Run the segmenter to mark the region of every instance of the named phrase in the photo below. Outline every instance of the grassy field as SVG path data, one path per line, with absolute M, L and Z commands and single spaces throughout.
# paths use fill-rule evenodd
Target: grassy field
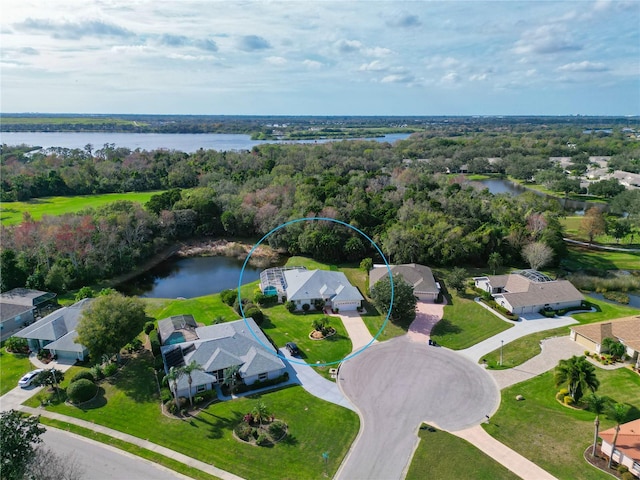
M 635 270 L 640 269 L 640 253 L 631 253 L 590 249 L 583 247 L 572 245 L 567 245 L 568 249 L 568 255 L 561 260 L 560 264 L 562 268 L 571 271 L 576 271 L 588 269 L 595 270 Z
M 18 380 L 26 373 L 34 369 L 34 368 L 30 362 L 27 355 L 14 354 L 9 352 L 8 353 L 4 347 L 0 349 L 0 396 L 3 395 L 17 386 Z
M 0 220 L 3 225 L 8 225 L 19 224 L 22 220 L 23 212 L 29 212 L 35 220 L 41 219 L 43 215 L 59 215 L 76 212 L 89 208 L 94 208 L 117 201 L 126 200 L 145 204 L 153 195 L 161 193 L 157 191 L 151 192 L 136 192 L 79 196 L 49 197 L 34 199 L 24 202 L 4 202 L 2 205 Z
M 577 480 L 608 479 L 608 475 L 589 466 L 582 457 L 583 451 L 592 442 L 594 414 L 586 411 L 571 409 L 562 405 L 555 400 L 556 387 L 554 383 L 553 372 L 551 371 L 503 390 L 500 408 L 492 418 L 490 424 L 484 424 L 483 428 L 498 440 L 531 460 L 560 479 Z M 628 369 L 608 370 L 596 369 L 601 386 L 597 393 L 609 397 L 615 401 L 632 405 L 629 421 L 640 416 L 640 376 Z M 601 420 L 601 430 L 608 429 L 615 423 L 602 415 Z M 516 401 L 515 397 L 520 394 L 524 396 L 525 401 Z
M 498 318 L 481 306 L 477 304 L 471 299 L 463 297 L 454 292 L 450 295 L 449 304 L 444 307 L 443 319 L 434 326 L 431 332 L 431 337 L 441 345 L 456 350 L 467 348 L 498 333 L 514 326 Z
M 226 321 L 236 320 L 241 318 L 231 307 L 222 302 L 218 294 L 188 299 L 166 299 L 144 298 L 147 315 L 159 320 L 173 316 L 185 314 L 191 314 L 197 322 L 206 325 L 210 325 L 213 319 L 219 316 L 224 317 Z
M 134 126 L 139 125 L 145 125 L 145 123 L 137 122 L 130 120 L 106 117 L 48 117 L 44 116 L 32 117 L 19 117 L 3 116 L 3 123 L 8 124 L 37 125 L 57 125 L 61 124 L 106 125 L 110 124 L 125 125 L 130 125 Z
M 589 302 L 597 307 L 599 311 L 586 313 L 569 314 L 570 316 L 578 321 L 582 324 L 593 323 L 613 319 L 636 315 L 640 312 L 635 308 L 599 300 L 592 298 L 588 298 Z
M 515 480 L 520 478 L 468 442 L 444 431 L 423 428 L 419 432 L 420 442 L 414 455 L 405 480 L 418 480 L 429 479 L 436 480 L 463 479 L 486 480 Z
M 620 239 L 619 243 L 615 238 L 607 234 L 597 235 L 594 239 L 594 243 L 616 247 L 629 248 L 640 248 L 640 243 L 637 242 L 640 238 L 637 231 L 633 231 L 635 243 L 631 243 L 631 233 L 625 237 Z M 584 217 L 578 215 L 563 217 L 561 221 L 565 229 L 567 236 L 573 239 L 581 241 L 588 242 L 588 236 L 581 231 L 581 224 Z
M 359 430 L 359 420 L 354 412 L 316 398 L 297 386 L 286 388 L 269 393 L 211 405 L 196 416 L 183 420 L 166 417 L 160 411 L 158 394 L 152 367 L 151 356 L 132 360 L 113 383 L 103 382 L 98 397 L 91 403 L 79 408 L 64 404 L 47 406 L 49 410 L 106 426 L 167 447 L 234 473 L 248 479 L 282 479 L 321 478 L 326 468 L 329 477 L 333 476 Z M 239 442 L 233 438 L 232 429 L 259 400 L 264 402 L 275 416 L 288 424 L 290 434 L 287 440 L 269 448 L 259 448 Z M 321 452 L 330 452 L 326 467 Z M 33 406 L 34 398 L 27 403 Z

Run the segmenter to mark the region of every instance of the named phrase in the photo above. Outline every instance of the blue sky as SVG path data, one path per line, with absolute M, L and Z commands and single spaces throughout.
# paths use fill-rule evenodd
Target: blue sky
M 299 1 L 28 0 L 3 0 L 0 9 L 1 112 L 316 115 L 638 115 L 640 111 L 640 1 L 447 1 Z

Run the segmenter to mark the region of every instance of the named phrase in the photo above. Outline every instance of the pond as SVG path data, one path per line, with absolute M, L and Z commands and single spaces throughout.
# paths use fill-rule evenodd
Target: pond
M 192 298 L 221 292 L 226 289 L 236 289 L 240 277 L 243 261 L 234 258 L 222 256 L 211 256 L 209 257 L 171 258 L 163 262 L 152 269 L 131 280 L 118 285 L 117 289 L 123 293 L 148 298 Z M 242 280 L 243 285 L 259 279 L 262 269 L 247 265 Z
M 625 306 L 627 306 L 640 309 L 640 295 L 627 294 L 629 297 L 629 304 Z M 622 304 L 605 299 L 603 295 L 599 293 L 592 293 L 587 293 L 587 296 L 592 298 L 610 303 L 617 305 L 621 305 Z

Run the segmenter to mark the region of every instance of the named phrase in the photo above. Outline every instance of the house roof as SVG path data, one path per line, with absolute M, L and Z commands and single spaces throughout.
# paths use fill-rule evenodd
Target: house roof
M 291 301 L 321 298 L 329 299 L 333 300 L 337 294 L 341 301 L 350 300 L 360 301 L 364 299 L 358 290 L 350 284 L 344 273 L 324 270 L 307 270 L 297 269 L 295 270 L 289 270 L 284 272 L 287 286 L 286 291 L 287 299 Z
M 626 456 L 631 458 L 635 461 L 640 461 L 640 419 L 638 419 L 633 421 L 620 425 L 620 430 L 616 442 L 616 449 L 622 452 Z M 612 444 L 615 433 L 615 427 L 599 432 L 599 436 L 605 441 L 610 444 Z
M 23 305 L 34 307 L 44 302 L 56 297 L 56 293 L 52 293 L 22 288 L 16 288 L 0 294 L 0 303 L 7 303 Z
M 251 317 L 230 322 L 195 329 L 199 339 L 195 341 L 178 343 L 173 345 L 161 347 L 161 351 L 165 357 L 178 349 L 182 350 L 182 358 L 185 365 L 195 361 L 202 366 L 205 372 L 216 372 L 234 366 L 240 366 L 240 373 L 244 377 L 275 370 L 279 370 L 285 367 L 274 348 Z M 178 388 L 188 388 L 188 380 L 184 376 L 178 382 Z M 204 377 L 204 383 L 211 382 L 213 377 Z M 196 379 L 192 376 L 194 383 Z
M 584 297 L 568 280 L 552 280 L 548 277 L 534 270 L 525 270 L 507 275 L 490 276 L 486 277 L 489 281 L 492 288 L 501 287 L 505 291 L 495 296 L 501 296 L 507 300 L 512 307 L 523 307 L 533 305 L 539 305 L 559 303 L 574 301 L 582 301 Z
M 439 290 L 436 284 L 432 271 L 428 266 L 412 263 L 411 264 L 395 265 L 390 266 L 392 275 L 398 274 L 410 285 L 412 285 L 414 293 L 428 293 L 437 294 Z M 377 266 L 369 272 L 370 283 L 370 287 L 388 275 L 388 269 L 384 266 Z
M 166 341 L 174 332 L 184 330 L 194 330 L 197 326 L 194 317 L 191 315 L 179 315 L 166 318 L 158 321 L 158 331 L 162 342 Z
M 81 353 L 87 350 L 83 345 L 75 342 L 78 335 L 77 330 L 72 330 L 72 331 L 64 335 L 55 341 L 45 346 L 44 348 L 49 350 L 68 351 L 76 352 Z
M 17 304 L 5 303 L 0 303 L 0 321 L 3 322 L 14 318 L 17 316 L 30 311 L 35 307 Z
M 64 307 L 55 311 L 43 318 L 26 327 L 15 334 L 16 337 L 31 339 L 54 341 L 57 340 L 75 329 L 79 320 L 83 310 L 89 305 L 92 299 L 86 298 L 68 307 Z
M 640 351 L 640 315 L 636 316 L 626 317 L 618 319 L 573 327 L 570 329 L 600 345 L 606 337 L 615 338 L 622 341 L 627 346 L 632 348 L 636 351 Z

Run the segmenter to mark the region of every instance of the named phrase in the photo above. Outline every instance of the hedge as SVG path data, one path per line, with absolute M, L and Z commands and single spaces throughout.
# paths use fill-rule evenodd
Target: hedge
M 92 399 L 96 395 L 98 387 L 91 381 L 85 378 L 83 378 L 71 383 L 67 388 L 67 395 L 70 400 L 74 403 L 80 403 L 85 402 Z
M 95 380 L 94 376 L 91 372 L 90 370 L 84 370 L 79 372 L 71 379 L 70 383 L 73 383 L 81 379 L 86 379 L 92 382 L 96 381 Z
M 158 332 L 157 330 L 154 330 L 149 333 L 149 339 L 151 347 L 152 355 L 156 356 L 160 355 L 160 342 Z

